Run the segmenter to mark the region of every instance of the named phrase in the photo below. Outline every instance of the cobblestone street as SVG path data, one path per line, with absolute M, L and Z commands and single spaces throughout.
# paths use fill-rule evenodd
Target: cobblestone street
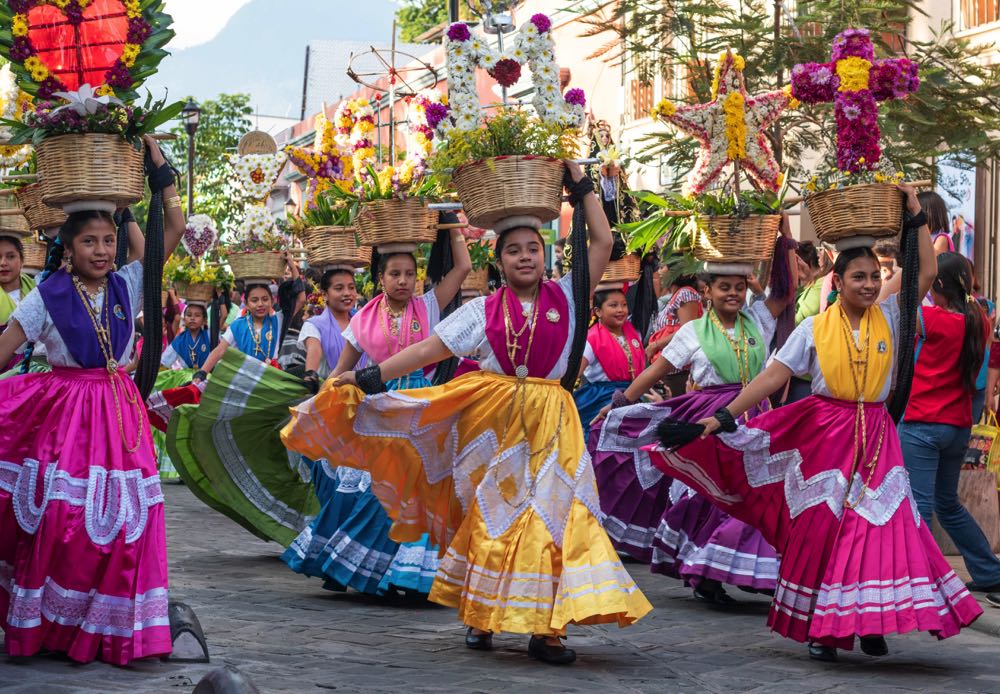
M 579 651 L 580 661 L 566 669 L 530 662 L 524 636 L 499 636 L 494 654 L 467 651 L 452 611 L 429 604 L 388 603 L 384 600 L 323 591 L 320 581 L 295 575 L 278 560 L 282 548 L 261 541 L 194 499 L 185 486 L 165 486 L 170 556 L 172 597 L 190 604 L 198 614 L 209 640 L 213 664 L 198 665 L 146 662 L 122 669 L 96 663 L 83 666 L 47 656 L 17 663 L 0 659 L 0 688 L 7 694 L 58 694 L 76 692 L 190 692 L 206 671 L 224 664 L 235 665 L 252 678 L 262 692 L 442 692 L 859 692 L 1000 692 L 1000 639 L 972 630 L 941 643 L 924 634 L 890 638 L 891 656 L 877 660 L 858 654 L 843 655 L 836 665 L 809 661 L 804 646 L 772 636 L 765 627 L 768 599 L 736 593 L 743 605 L 727 614 L 705 609 L 677 582 L 652 575 L 637 565 L 627 565 L 656 609 L 632 628 L 584 627 L 570 629 L 570 644 Z

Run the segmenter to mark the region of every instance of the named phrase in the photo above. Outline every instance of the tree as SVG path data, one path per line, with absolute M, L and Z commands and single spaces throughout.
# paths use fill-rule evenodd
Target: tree
M 928 41 L 906 39 L 907 29 L 920 3 L 909 0 L 799 0 L 793 20 L 778 14 L 785 3 L 757 0 L 575 0 L 572 4 L 589 26 L 587 35 L 609 37 L 596 57 L 647 73 L 640 80 L 657 74 L 683 77 L 687 87 L 679 100 L 691 103 L 709 101 L 714 60 L 728 45 L 746 58 L 745 75 L 750 93 L 778 89 L 788 84 L 791 69 L 798 63 L 828 61 L 833 36 L 848 27 L 869 28 L 879 56 L 903 54 L 920 65 L 921 89 L 904 101 L 880 102 L 879 109 L 884 154 L 916 177 L 934 178 L 933 158 L 948 155 L 965 168 L 1000 155 L 1000 140 L 990 136 L 1000 128 L 1000 66 L 983 66 L 977 58 L 985 51 L 955 37 L 947 23 Z M 794 180 L 803 180 L 809 151 L 823 152 L 827 167 L 835 164 L 835 131 L 832 105 L 824 104 L 789 110 L 769 135 L 775 150 Z M 651 161 L 661 157 L 676 170 L 687 171 L 693 162 L 694 142 L 666 128 L 651 138 L 641 160 Z
M 412 42 L 423 33 L 447 21 L 448 17 L 447 0 L 401 0 L 402 5 L 396 12 L 396 20 L 400 39 L 405 42 Z

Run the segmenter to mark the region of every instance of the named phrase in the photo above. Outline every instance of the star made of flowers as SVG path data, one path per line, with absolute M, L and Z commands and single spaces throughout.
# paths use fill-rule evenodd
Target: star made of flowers
M 743 77 L 745 62 L 742 57 L 729 50 L 719 56 L 712 87 L 712 102 L 678 107 L 664 99 L 654 109 L 652 115 L 670 124 L 697 140 L 701 146 L 695 165 L 688 177 L 684 191 L 686 195 L 700 195 L 719 178 L 729 164 L 738 165 L 758 188 L 778 191 L 782 182 L 782 175 L 764 131 L 775 122 L 786 107 L 795 105 L 788 89 L 751 96 L 747 93 Z
M 905 58 L 876 60 L 869 32 L 864 29 L 847 29 L 836 36 L 833 42 L 830 62 L 796 64 L 791 73 L 792 93 L 797 100 L 811 104 L 834 101 L 837 136 L 837 169 L 855 174 L 863 169 L 875 170 L 881 157 L 880 132 L 877 121 L 878 111 L 877 102 L 895 99 L 904 99 L 919 88 L 918 65 Z

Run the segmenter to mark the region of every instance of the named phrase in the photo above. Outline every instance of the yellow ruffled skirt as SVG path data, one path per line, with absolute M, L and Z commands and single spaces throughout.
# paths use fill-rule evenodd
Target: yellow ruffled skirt
M 394 521 L 389 537 L 400 542 L 416 541 L 425 532 L 445 552 L 429 596 L 432 601 L 457 608 L 463 623 L 486 631 L 564 635 L 567 624 L 615 623 L 626 627 L 653 609 L 622 565 L 598 519 L 600 511 L 594 475 L 572 396 L 555 381 L 529 378 L 524 381 L 484 371 L 465 374 L 444 386 L 391 392 L 367 397 L 355 386 L 324 387 L 318 395 L 292 410 L 292 420 L 281 433 L 286 447 L 313 459 L 328 458 L 372 473 L 372 489 Z

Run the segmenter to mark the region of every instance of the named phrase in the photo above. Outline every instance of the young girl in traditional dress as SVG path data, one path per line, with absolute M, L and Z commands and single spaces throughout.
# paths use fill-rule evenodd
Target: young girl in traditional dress
M 439 564 L 438 550 L 427 533 L 401 544 L 388 537 L 392 521 L 370 488 L 371 478 L 334 450 L 321 455 L 307 457 L 314 460 L 325 458 L 343 463 L 338 469 L 341 491 L 330 506 L 323 534 L 330 539 L 322 549 L 324 576 L 330 589 L 352 588 L 360 592 L 383 594 L 399 592 L 427 595 Z M 464 235 L 457 229 L 450 232 L 454 267 L 431 292 L 414 297 L 417 267 L 416 259 L 408 249 L 396 248 L 376 256 L 376 278 L 383 290 L 354 315 L 343 334 L 344 344 L 334 375 L 353 369 L 360 361 L 363 352 L 373 362 L 384 362 L 407 347 L 430 336 L 440 320 L 440 306 L 446 306 L 461 290 L 461 286 L 472 266 Z M 387 384 L 390 390 L 423 388 L 431 385 L 421 365 Z
M 723 606 L 734 602 L 723 588 L 723 583 L 757 591 L 774 591 L 778 572 L 778 556 L 758 531 L 724 512 L 707 498 L 656 470 L 641 447 L 655 441 L 656 424 L 668 417 L 694 422 L 713 413 L 721 406 L 729 403 L 763 368 L 776 327 L 776 318 L 794 298 L 793 291 L 787 299 L 772 298 L 745 306 L 750 267 L 732 267 L 733 274 L 711 274 L 705 278 L 710 307 L 702 317 L 681 326 L 656 360 L 602 411 L 599 418 L 607 418 L 591 438 L 591 449 L 606 528 L 618 549 L 649 565 L 652 571 L 685 580 L 699 601 Z M 692 391 L 656 404 L 633 404 L 652 386 L 674 370 L 689 371 L 696 386 Z M 769 409 L 766 397 L 753 407 L 754 414 Z
M 597 320 L 588 332 L 582 363 L 582 374 L 586 383 L 573 394 L 581 421 L 585 426 L 585 434 L 590 429 L 586 425 L 590 423 L 602 408 L 609 403 L 614 392 L 626 389 L 645 368 L 645 351 L 639 334 L 628 320 L 629 311 L 625 293 L 621 288 L 600 288 L 594 294 L 594 312 Z
M 23 298 L 0 339 L 0 362 L 6 363 L 27 339 L 44 344 L 53 372 L 10 379 L 0 384 L 0 545 L 0 606 L 8 654 L 27 657 L 43 650 L 59 651 L 80 662 L 101 659 L 120 666 L 140 658 L 169 654 L 171 645 L 167 605 L 167 564 L 163 504 L 148 423 L 139 391 L 121 367 L 131 352 L 134 319 L 139 312 L 143 267 L 139 261 L 115 271 L 116 226 L 109 212 L 90 210 L 71 213 L 59 233 L 67 264 Z M 172 175 L 154 139 L 144 139 L 157 171 L 150 176 L 150 188 L 164 191 L 166 216 L 164 243 L 166 257 L 176 248 L 185 226 Z
M 184 331 L 177 336 L 164 351 L 161 358 L 161 366 L 170 369 L 201 369 L 208 357 L 211 350 L 209 338 L 206 329 L 207 310 L 205 304 L 189 302 L 184 311 Z
M 26 274 L 22 273 L 24 255 L 23 244 L 19 238 L 12 236 L 0 236 L 0 291 L 0 334 L 4 331 L 12 314 L 22 300 L 35 286 L 34 280 Z M 15 367 L 21 360 L 21 355 L 15 355 L 5 364 L 0 361 L 0 373 Z
M 888 653 L 884 635 L 920 629 L 941 638 L 952 636 L 982 613 L 977 603 L 943 557 L 913 500 L 895 427 L 884 404 L 892 385 L 894 354 L 913 345 L 898 345 L 900 310 L 896 296 L 878 300 L 900 287 L 902 273 L 883 287 L 878 260 L 868 247 L 843 250 L 834 265 L 834 282 L 840 298 L 829 310 L 803 320 L 769 366 L 727 406 L 698 424 L 705 426 L 702 437 L 674 451 L 667 449 L 653 453 L 655 464 L 709 497 L 734 516 L 756 526 L 783 557 L 768 626 L 783 636 L 810 643 L 810 655 L 823 660 L 836 659 L 836 648 L 851 649 L 857 636 L 863 652 L 879 656 Z M 758 416 L 738 428 L 734 420 L 784 384 L 792 374 L 811 373 L 813 396 Z M 906 234 L 919 224 L 919 297 L 925 296 L 936 275 L 935 251 L 914 189 L 902 186 L 910 213 Z M 683 442 L 691 433 L 673 436 L 668 425 L 661 430 L 666 445 Z
M 572 397 L 559 382 L 567 367 L 575 325 L 572 272 L 557 282 L 544 281 L 544 245 L 537 218 L 517 217 L 498 222 L 497 254 L 507 285 L 491 297 L 474 299 L 440 323 L 433 336 L 367 369 L 345 374 L 326 385 L 316 397 L 299 406 L 282 434 L 288 447 L 315 459 L 329 454 L 372 473 L 373 489 L 395 521 L 391 535 L 398 541 L 414 540 L 427 532 L 445 551 L 430 594 L 432 601 L 459 609 L 459 618 L 469 627 L 465 643 L 472 649 L 490 650 L 493 632 L 530 633 L 529 654 L 552 663 L 570 663 L 576 655 L 559 642 L 569 624 L 632 623 L 652 609 L 620 562 L 598 521 L 599 502 Z M 584 205 L 590 230 L 589 269 L 594 287 L 606 268 L 612 245 L 610 229 L 592 186 L 578 166 L 569 162 L 571 202 Z M 368 393 L 383 390 L 381 385 L 451 356 L 478 355 L 480 368 L 442 386 L 369 396 L 348 384 L 361 383 Z

